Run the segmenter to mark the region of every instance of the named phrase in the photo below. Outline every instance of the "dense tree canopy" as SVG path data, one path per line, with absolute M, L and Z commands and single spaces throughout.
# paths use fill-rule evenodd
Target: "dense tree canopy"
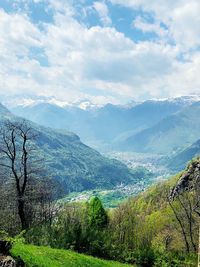
M 99 198 L 98 197 L 94 197 L 90 200 L 88 209 L 89 223 L 90 227 L 93 228 L 99 229 L 103 228 L 107 225 L 108 221 L 108 217 L 106 212 Z

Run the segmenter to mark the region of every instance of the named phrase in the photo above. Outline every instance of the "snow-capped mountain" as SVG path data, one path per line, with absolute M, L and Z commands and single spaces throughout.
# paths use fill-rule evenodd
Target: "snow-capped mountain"
M 196 102 L 199 102 L 200 100 L 200 95 L 192 95 L 188 96 L 184 96 L 173 98 L 166 99 L 169 101 L 183 104 L 188 105 L 192 104 Z
M 58 105 L 56 106 L 63 107 L 69 105 L 70 105 L 67 101 L 59 100 L 52 96 L 52 97 L 41 96 L 31 95 L 17 95 L 10 97 L 4 96 L 0 96 L 0 102 L 9 108 L 14 108 L 19 106 L 24 107 L 32 106 L 45 103 L 47 104 L 48 103 L 54 105 Z
M 48 97 L 44 96 L 40 96 L 28 95 L 27 96 L 23 95 L 17 95 L 10 97 L 0 95 L 0 102 L 9 108 L 24 107 L 28 107 L 35 106 L 41 104 L 48 104 L 57 106 L 62 108 L 75 107 L 85 110 L 89 109 L 98 108 L 102 107 L 103 105 L 96 104 L 89 100 L 90 99 L 85 99 L 78 101 L 71 102 L 66 100 L 59 99 L 53 96 Z
M 103 107 L 104 105 L 102 104 L 97 104 L 93 102 L 89 99 L 84 99 L 77 101 L 72 102 L 65 100 L 59 99 L 54 96 L 50 96 L 48 97 L 44 96 L 28 95 L 16 95 L 11 97 L 7 96 L 0 95 L 0 102 L 9 108 L 14 108 L 18 106 L 26 107 L 30 106 L 34 106 L 40 104 L 49 104 L 56 105 L 56 106 L 64 108 L 73 107 L 79 108 L 83 110 L 98 109 Z M 199 102 L 200 100 L 200 95 L 192 95 L 188 96 L 184 96 L 173 98 L 156 99 L 152 99 L 144 101 L 138 101 L 132 100 L 126 104 L 122 105 L 114 105 L 122 108 L 130 109 L 147 101 L 158 102 L 169 102 L 179 104 L 184 106 L 189 105 L 195 102 Z M 107 104 L 109 103 L 105 103 L 105 106 Z

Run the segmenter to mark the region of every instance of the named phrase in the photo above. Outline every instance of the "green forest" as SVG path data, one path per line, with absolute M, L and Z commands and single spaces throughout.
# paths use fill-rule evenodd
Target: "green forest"
M 135 266 L 161 266 L 165 267 L 180 266 L 196 266 L 198 246 L 200 205 L 199 193 L 200 165 L 200 158 L 193 159 L 185 170 L 166 181 L 158 183 L 136 196 L 124 201 L 115 208 L 104 208 L 100 198 L 96 196 L 91 197 L 89 201 L 69 202 L 59 202 L 55 194 L 54 185 L 38 167 L 36 148 L 33 141 L 35 137 L 33 129 L 25 122 L 17 122 L 6 121 L 1 134 L 1 158 L 2 178 L 0 209 L 0 218 L 1 240 L 11 243 L 13 247 L 10 252 L 13 257 L 22 261 L 28 266 L 64 266 L 60 261 L 62 257 L 66 258 L 66 266 L 122 266 L 120 263 L 129 264 Z M 82 256 L 83 254 L 106 260 L 105 262 Z M 88 264 L 80 263 L 85 259 L 92 262 Z M 69 265 L 72 257 L 77 263 Z M 114 264 L 110 261 L 120 262 Z M 48 258 L 47 263 L 44 257 Z

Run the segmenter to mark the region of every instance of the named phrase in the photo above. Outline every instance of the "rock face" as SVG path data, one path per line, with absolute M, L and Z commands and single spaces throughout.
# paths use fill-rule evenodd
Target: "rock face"
M 8 256 L 0 256 L 0 267 L 16 267 L 20 265 L 17 265 L 17 263 L 12 257 Z
M 172 199 L 173 199 L 180 194 L 187 191 L 198 190 L 200 190 L 200 158 L 196 158 L 198 159 L 192 161 L 188 166 L 186 170 L 182 175 L 176 185 L 171 192 L 170 197 Z
M 0 267 L 23 267 L 25 266 L 23 261 L 19 258 L 17 261 L 10 256 L 9 253 L 9 252 L 11 248 L 12 247 L 10 242 L 6 241 L 0 240 Z

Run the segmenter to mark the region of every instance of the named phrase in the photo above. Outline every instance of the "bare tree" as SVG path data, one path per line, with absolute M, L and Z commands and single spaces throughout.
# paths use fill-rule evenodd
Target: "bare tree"
M 185 242 L 186 252 L 188 252 L 189 254 L 190 250 L 190 246 L 187 235 L 187 230 L 185 228 L 185 223 L 180 213 L 176 208 L 175 206 L 174 208 L 172 201 L 171 202 L 169 198 L 168 202 L 170 206 L 173 211 L 177 221 L 178 221 L 180 227 L 184 242 Z
M 33 158 L 32 156 L 33 148 L 33 141 L 36 136 L 36 134 L 30 125 L 24 121 L 19 122 L 7 121 L 1 126 L 0 143 L 0 166 L 7 170 L 7 176 L 13 179 L 15 188 L 16 196 L 16 201 L 18 213 L 21 222 L 21 226 L 23 230 L 29 228 L 29 222 L 25 212 L 26 198 L 26 194 L 28 186 L 33 174 L 36 170 L 33 166 L 32 162 Z

